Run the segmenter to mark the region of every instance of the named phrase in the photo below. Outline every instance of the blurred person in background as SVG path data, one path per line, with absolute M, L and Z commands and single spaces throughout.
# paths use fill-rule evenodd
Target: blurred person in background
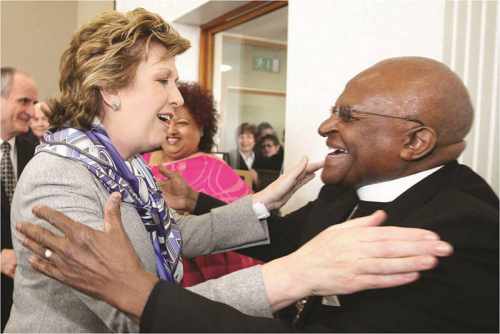
M 49 123 L 47 115 L 49 111 L 47 104 L 44 102 L 40 102 L 35 105 L 33 116 L 30 121 L 30 128 L 33 135 L 40 141 L 41 141 L 49 128 Z
M 256 156 L 257 159 L 261 158 L 263 155 L 261 143 L 262 143 L 262 138 L 267 135 L 273 135 L 277 137 L 277 134 L 275 130 L 272 125 L 268 122 L 264 121 L 264 122 L 259 123 L 256 128 L 255 142 L 256 142 L 254 149 Z
M 16 184 L 28 161 L 32 158 L 37 143 L 30 137 L 25 135 L 29 132 L 29 123 L 34 111 L 34 106 L 38 99 L 38 91 L 34 80 L 26 73 L 11 67 L 1 67 L 1 112 L 0 116 L 1 136 L 1 243 L 0 263 L 1 273 L 1 301 L 2 305 L 1 322 L 2 332 L 8 319 L 12 303 L 13 281 L 17 265 L 16 257 L 12 245 L 10 225 L 10 210 L 12 198 Z
M 254 165 L 254 170 L 265 169 L 270 170 L 281 171 L 283 163 L 284 155 L 284 150 L 280 144 L 279 140 L 276 136 L 272 134 L 268 134 L 263 136 L 260 140 L 261 153 L 261 157 L 257 159 Z
M 256 129 L 255 125 L 246 122 L 239 125 L 237 132 L 237 140 L 238 146 L 236 154 L 236 159 L 234 162 L 234 168 L 242 170 L 251 170 L 253 166 L 256 156 L 254 150 L 256 143 Z

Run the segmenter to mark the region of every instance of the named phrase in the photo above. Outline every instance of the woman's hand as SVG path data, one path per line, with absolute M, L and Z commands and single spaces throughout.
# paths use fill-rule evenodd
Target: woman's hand
M 265 205 L 268 210 L 278 209 L 284 205 L 298 189 L 313 179 L 315 175 L 314 172 L 323 167 L 323 161 L 319 162 L 309 163 L 305 156 L 298 164 L 289 171 L 282 175 L 263 190 L 253 195 L 253 202 L 260 202 Z
M 2 274 L 6 275 L 14 279 L 17 264 L 16 257 L 15 253 L 13 249 L 3 249 L 1 250 L 0 259 L 0 267 Z

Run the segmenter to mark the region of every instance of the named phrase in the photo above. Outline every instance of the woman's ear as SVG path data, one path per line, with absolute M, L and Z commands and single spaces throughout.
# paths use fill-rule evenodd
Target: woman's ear
M 108 106 L 110 108 L 114 111 L 119 111 L 121 108 L 121 100 L 117 92 L 112 90 L 101 88 L 100 93 L 102 97 L 104 105 Z
M 404 146 L 400 153 L 400 157 L 404 160 L 408 161 L 415 160 L 425 157 L 427 155 L 435 148 L 437 140 L 437 135 L 435 131 L 431 128 L 426 126 L 422 126 L 416 128 L 409 131 L 405 140 Z

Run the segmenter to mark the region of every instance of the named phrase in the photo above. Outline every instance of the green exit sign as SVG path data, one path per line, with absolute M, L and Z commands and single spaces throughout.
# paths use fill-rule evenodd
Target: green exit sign
M 253 57 L 253 69 L 256 71 L 268 72 L 273 73 L 279 73 L 280 68 L 280 64 L 279 59 L 270 57 L 265 57 L 255 56 L 257 57 Z

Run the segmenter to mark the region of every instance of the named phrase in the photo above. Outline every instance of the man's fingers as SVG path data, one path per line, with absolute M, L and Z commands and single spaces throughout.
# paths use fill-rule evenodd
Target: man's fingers
M 361 253 L 366 255 L 367 257 L 386 258 L 407 257 L 423 255 L 442 256 L 448 256 L 452 254 L 453 250 L 452 246 L 444 241 L 437 240 L 431 240 L 429 241 L 423 240 L 421 241 L 385 241 L 361 243 L 358 249 Z
M 28 237 L 24 237 L 23 241 L 22 239 L 22 244 L 24 247 L 28 249 L 35 254 L 39 256 L 44 256 L 45 250 L 48 248 L 43 246 L 42 246 L 30 238 Z
M 77 223 L 62 213 L 46 206 L 36 206 L 32 208 L 32 213 L 37 217 L 48 222 L 49 223 L 54 226 L 68 236 L 70 235 L 71 231 L 79 227 L 80 224 Z
M 20 239 L 23 245 L 38 255 L 43 256 L 46 248 L 56 251 L 60 252 L 62 250 L 59 244 L 60 239 L 64 238 L 57 236 L 50 231 L 38 225 L 33 224 L 29 223 L 17 223 L 16 226 L 16 230 L 21 233 L 24 237 L 24 239 Z
M 366 274 L 382 275 L 408 273 L 427 270 L 434 268 L 437 265 L 438 261 L 436 257 L 425 255 L 427 256 L 418 256 L 402 258 L 394 258 L 386 259 L 382 258 L 366 259 L 360 260 L 358 263 L 358 267 L 359 273 Z
M 177 172 L 171 170 L 162 164 L 159 165 L 159 170 L 162 175 L 168 178 L 176 176 Z
M 121 221 L 121 194 L 117 192 L 113 192 L 110 196 L 107 201 L 104 212 L 104 232 L 110 232 L 114 230 L 122 230 L 123 232 L 123 227 Z
M 36 270 L 40 272 L 61 282 L 64 282 L 64 277 L 60 271 L 59 271 L 55 265 L 41 257 L 37 256 L 32 256 L 28 259 L 32 267 Z
M 387 214 L 382 210 L 378 210 L 372 214 L 368 216 L 361 217 L 346 221 L 346 222 L 330 227 L 336 229 L 352 228 L 372 226 L 376 226 L 381 224 L 387 218 Z

